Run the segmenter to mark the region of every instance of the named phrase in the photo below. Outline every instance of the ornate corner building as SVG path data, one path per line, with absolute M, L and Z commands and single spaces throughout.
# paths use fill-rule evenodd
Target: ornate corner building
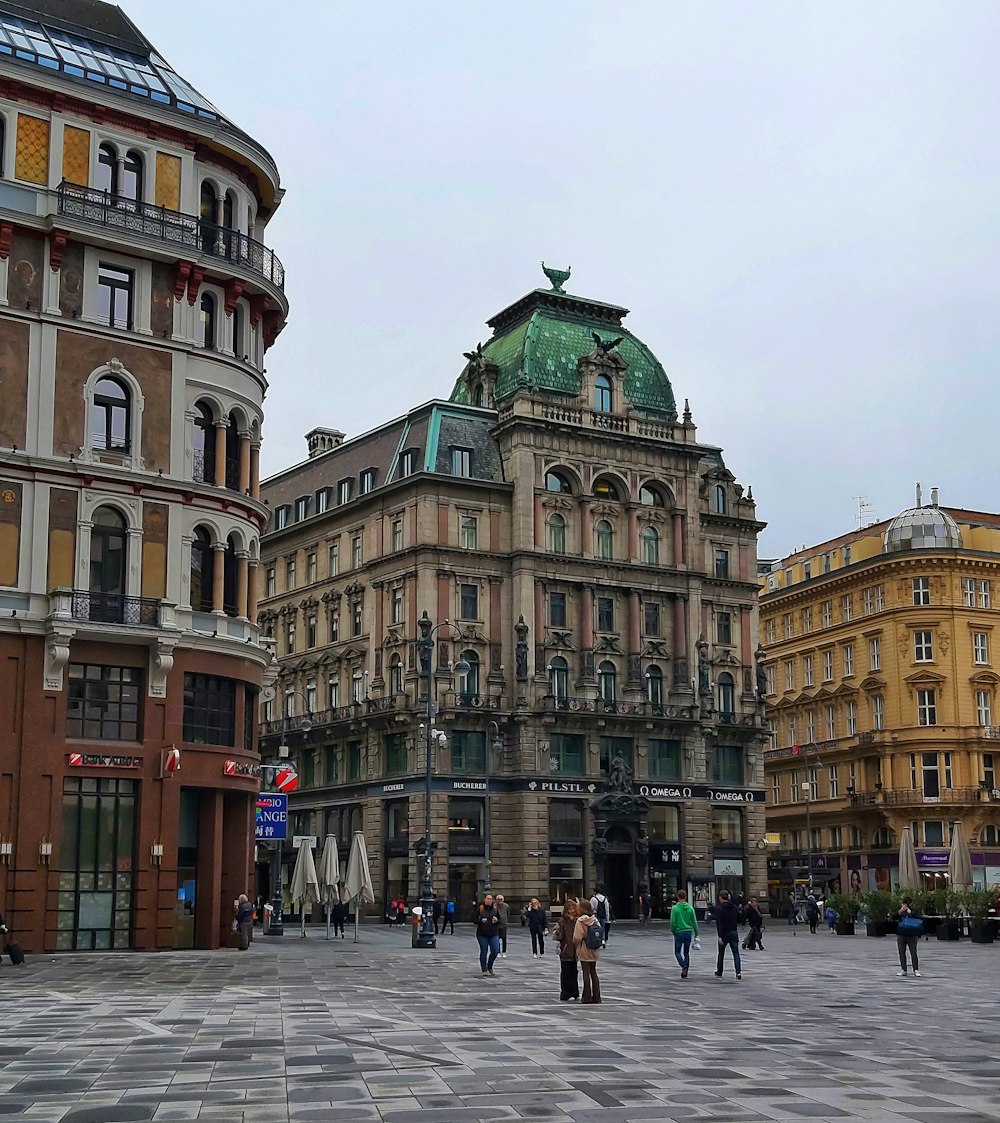
M 896 884 L 900 830 L 911 825 L 924 885 L 943 884 L 953 823 L 970 839 L 978 885 L 1000 882 L 1000 793 L 997 782 L 1000 748 L 994 717 L 997 703 L 996 598 L 1000 593 L 1000 516 L 939 506 L 935 488 L 929 505 L 918 504 L 893 519 L 857 530 L 775 562 L 765 576 L 761 604 L 767 708 L 775 743 L 765 754 L 769 830 L 781 835 L 770 873 L 774 897 L 785 897 L 794 880 L 805 880 L 810 856 L 815 880 L 857 890 Z
M 273 159 L 173 71 L 117 7 L 94 0 L 37 0 L 29 6 L 0 2 L 0 652 L 5 673 L 0 698 L 0 892 L 7 922 L 32 950 L 217 946 L 227 931 L 232 900 L 252 879 L 257 697 L 270 656 L 256 626 L 255 573 L 266 510 L 259 497 L 258 458 L 265 388 L 263 357 L 287 315 L 282 265 L 260 239 L 281 195 Z
M 514 901 L 536 896 L 554 904 L 606 882 L 617 916 L 635 915 L 639 890 L 647 886 L 661 914 L 675 888 L 689 883 L 703 900 L 722 885 L 743 892 L 765 886 L 762 711 L 756 679 L 756 516 L 753 500 L 725 466 L 719 448 L 698 442 L 690 410 L 677 411 L 671 386 L 657 358 L 623 325 L 626 309 L 565 293 L 567 274 L 546 270 L 553 287 L 532 291 L 490 320 L 491 338 L 473 349 L 448 401 L 432 401 L 351 440 L 332 428 L 309 433 L 309 458 L 263 483 L 273 517 L 262 546 L 261 626 L 275 640 L 281 673 L 262 717 L 262 753 L 284 751 L 297 760 L 301 787 L 291 800 L 295 834 L 332 835 L 346 851 L 353 829 L 365 830 L 379 898 L 417 898 L 428 786 L 436 892 L 453 894 L 463 912 L 485 885 L 488 789 L 490 882 Z M 423 613 L 434 644 L 419 646 Z M 267 894 L 273 872 L 262 867 L 259 891 Z M 436 711 L 427 730 L 427 680 Z

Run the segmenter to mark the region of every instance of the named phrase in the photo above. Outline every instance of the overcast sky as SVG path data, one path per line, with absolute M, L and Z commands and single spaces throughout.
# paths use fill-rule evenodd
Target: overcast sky
M 754 490 L 759 516 L 769 522 L 759 552 L 773 557 L 853 528 L 861 495 L 883 519 L 912 504 L 914 481 L 942 487 L 942 503 L 995 511 L 1000 319 L 996 310 L 1000 196 L 1000 6 L 994 3 L 770 4 L 576 3 L 407 4 L 244 0 L 227 8 L 190 0 L 119 0 L 172 66 L 276 157 L 287 194 L 267 236 L 288 269 L 289 323 L 268 357 L 264 468 L 270 473 L 305 456 L 304 432 L 321 424 L 355 435 L 431 397 L 447 397 L 469 349 L 489 335 L 483 321 L 543 281 L 538 260 L 574 268 L 568 291 L 629 307 L 628 326 L 660 357 L 679 403 L 689 397 L 701 440 L 722 446 L 730 469 Z

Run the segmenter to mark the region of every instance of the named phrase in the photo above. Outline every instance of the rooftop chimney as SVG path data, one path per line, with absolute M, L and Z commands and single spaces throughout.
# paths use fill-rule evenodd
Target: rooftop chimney
M 916 485 L 916 507 L 918 508 L 922 507 L 922 492 L 920 483 L 918 482 Z
M 931 488 L 931 506 L 935 508 L 939 507 L 939 488 L 935 486 Z
M 306 434 L 306 438 L 309 458 L 312 459 L 341 445 L 346 436 L 344 432 L 327 428 L 317 427 Z

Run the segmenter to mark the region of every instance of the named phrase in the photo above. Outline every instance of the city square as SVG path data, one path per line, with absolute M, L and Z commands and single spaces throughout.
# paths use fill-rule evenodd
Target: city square
M 1000 1119 L 1000 1110 L 989 1090 L 1000 1033 L 993 1024 L 992 980 L 997 952 L 991 947 L 921 941 L 921 979 L 896 978 L 895 940 L 809 934 L 774 921 L 764 934 L 765 951 L 745 954 L 743 980 L 713 978 L 715 938 L 707 926 L 688 981 L 679 980 L 667 926 L 618 925 L 599 963 L 604 995 L 601 1011 L 558 1002 L 558 964 L 551 945 L 542 960 L 531 959 L 526 929 L 512 928 L 508 958 L 498 960 L 493 980 L 480 976 L 472 927 L 462 923 L 433 950 L 411 950 L 409 931 L 367 922 L 359 937 L 326 941 L 319 925 L 303 940 L 289 929 L 283 939 L 256 938 L 250 950 L 30 957 L 23 969 L 2 968 L 7 1030 L 0 1048 L 0 1117 L 102 1123 L 151 1120 L 214 1119 L 234 1123 L 328 1120 L 397 1123 L 534 1119 L 586 1123 L 788 1120 L 966 1121 Z

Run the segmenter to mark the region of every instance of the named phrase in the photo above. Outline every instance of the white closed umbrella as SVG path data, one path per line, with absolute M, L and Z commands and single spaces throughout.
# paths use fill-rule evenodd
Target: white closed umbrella
M 907 826 L 902 829 L 900 840 L 899 859 L 899 884 L 900 888 L 918 889 L 921 883 L 911 827 Z
M 971 889 L 973 882 L 971 855 L 968 844 L 959 822 L 955 822 L 952 826 L 952 838 L 948 864 L 948 871 L 951 887 L 955 889 Z
M 345 889 L 348 899 L 353 905 L 355 913 L 355 942 L 358 942 L 358 935 L 360 904 L 363 902 L 374 903 L 375 897 L 368 863 L 367 850 L 363 832 L 357 831 L 353 834 L 345 878 Z
M 316 868 L 311 845 L 308 841 L 304 841 L 299 845 L 290 888 L 290 896 L 293 906 L 299 903 L 301 915 L 301 936 L 305 939 L 305 911 L 307 906 L 320 900 L 320 892 Z
M 325 907 L 326 921 L 326 938 L 330 940 L 330 927 L 331 909 L 339 900 L 340 863 L 337 842 L 334 836 L 328 834 L 325 839 L 318 872 L 320 903 Z

